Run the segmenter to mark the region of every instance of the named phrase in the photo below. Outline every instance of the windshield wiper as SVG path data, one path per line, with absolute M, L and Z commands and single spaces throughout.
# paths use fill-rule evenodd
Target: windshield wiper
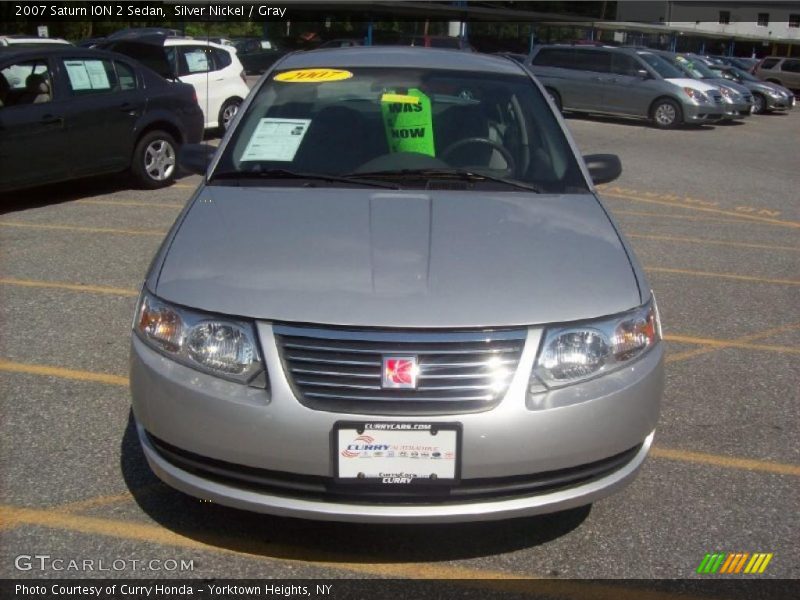
M 253 179 L 303 179 L 311 181 L 322 181 L 344 183 L 350 183 L 358 185 L 388 189 L 401 189 L 398 185 L 364 179 L 348 175 L 340 176 L 317 173 L 311 173 L 297 172 L 285 169 L 267 169 L 265 170 L 233 171 L 225 171 L 213 174 L 210 181 L 218 180 Z
M 536 193 L 543 193 L 541 189 L 533 185 L 509 179 L 463 169 L 451 168 L 453 169 L 441 168 L 428 168 L 424 169 L 408 169 L 377 171 L 361 173 L 350 173 L 346 177 L 368 177 L 372 178 L 385 177 L 415 177 L 419 178 L 452 177 L 467 181 L 487 181 L 504 184 L 515 188 L 522 189 Z

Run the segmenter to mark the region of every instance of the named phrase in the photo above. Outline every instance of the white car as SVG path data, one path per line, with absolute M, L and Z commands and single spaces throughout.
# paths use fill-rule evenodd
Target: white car
M 104 43 L 103 48 L 131 56 L 165 77 L 193 85 L 198 101 L 203 112 L 206 129 L 219 128 L 224 132 L 232 121 L 240 105 L 249 92 L 244 70 L 233 47 L 197 39 L 133 32 Z
M 204 114 L 206 129 L 219 128 L 224 131 L 229 126 L 242 102 L 249 92 L 244 71 L 235 51 L 232 47 L 201 40 L 181 38 L 166 38 L 164 44 L 170 63 L 176 66 L 176 73 L 179 80 L 192 85 L 197 93 L 198 102 Z
M 51 38 L 20 35 L 5 35 L 0 37 L 0 47 L 15 46 L 15 47 L 24 46 L 35 46 L 49 44 L 54 44 L 71 45 L 69 41 L 59 38 Z

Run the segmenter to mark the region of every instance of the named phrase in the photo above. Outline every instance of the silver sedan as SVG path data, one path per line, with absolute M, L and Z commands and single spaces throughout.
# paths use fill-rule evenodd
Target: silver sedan
M 652 443 L 663 389 L 663 347 L 655 298 L 632 251 L 595 193 L 594 184 L 614 180 L 622 169 L 615 155 L 580 156 L 556 109 L 531 74 L 511 59 L 445 50 L 388 47 L 327 50 L 292 54 L 276 63 L 249 96 L 216 153 L 203 146 L 183 148 L 182 165 L 206 176 L 153 259 L 134 316 L 131 359 L 131 392 L 139 437 L 149 464 L 161 479 L 183 492 L 224 505 L 278 515 L 328 520 L 372 522 L 443 522 L 499 519 L 557 511 L 593 502 L 632 482 Z

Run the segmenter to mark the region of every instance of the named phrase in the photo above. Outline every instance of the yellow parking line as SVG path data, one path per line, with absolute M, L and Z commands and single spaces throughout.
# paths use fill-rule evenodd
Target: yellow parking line
M 369 562 L 374 556 L 347 555 L 317 550 L 312 547 L 291 546 L 260 540 L 251 536 L 237 537 L 193 531 L 196 538 L 184 536 L 156 525 L 113 519 L 71 515 L 53 511 L 0 505 L 0 520 L 12 523 L 141 542 L 198 551 L 239 556 L 266 562 L 337 570 L 356 574 L 392 578 L 447 580 L 479 580 L 453 582 L 460 587 L 489 589 L 551 597 L 588 600 L 700 600 L 691 596 L 622 585 L 589 583 L 565 580 L 543 580 L 539 575 L 473 568 L 435 562 L 413 563 Z
M 192 185 L 176 183 L 169 187 L 184 189 L 194 189 L 198 187 L 196 185 Z
M 744 221 L 740 218 L 729 218 L 709 217 L 689 215 L 679 215 L 663 214 L 655 212 L 639 211 L 617 210 L 611 209 L 612 214 L 616 215 L 620 214 L 625 215 L 641 216 L 651 218 L 655 220 L 668 219 L 705 222 L 735 223 L 748 225 L 759 224 L 755 222 Z
M 727 273 L 710 272 L 671 268 L 659 267 L 645 267 L 645 271 L 654 272 L 681 274 L 702 277 L 727 279 L 741 281 L 787 285 L 796 286 L 800 286 L 800 280 L 792 280 L 772 278 L 767 278 Z
M 139 290 L 102 286 L 75 284 L 34 280 L 27 280 L 12 278 L 0 278 L 0 284 L 25 287 L 60 289 L 72 291 L 136 297 L 139 293 Z
M 783 475 L 800 476 L 800 466 L 790 464 L 759 460 L 734 457 L 705 453 L 666 448 L 655 446 L 649 451 L 653 457 L 664 459 L 742 470 L 763 472 Z
M 283 563 L 309 565 L 328 569 L 332 568 L 363 574 L 415 578 L 448 579 L 497 579 L 530 577 L 502 572 L 427 563 L 376 563 L 360 562 L 364 557 L 342 555 L 301 547 L 294 547 L 261 540 L 249 536 L 241 538 L 206 532 L 195 532 L 196 538 L 184 536 L 162 527 L 142 522 L 135 522 L 77 515 L 50 510 L 0 506 L 0 520 L 18 525 L 23 524 L 144 542 L 195 550 L 247 556 L 251 558 Z
M 143 230 L 114 228 L 92 227 L 46 224 L 30 223 L 14 221 L 0 221 L 0 226 L 9 227 L 54 230 L 72 231 L 92 233 L 122 234 L 129 235 L 135 235 L 156 236 L 163 237 L 167 232 L 164 230 Z
M 795 347 L 755 344 L 733 340 L 721 340 L 709 338 L 675 335 L 665 335 L 664 338 L 667 341 L 690 344 L 696 344 L 718 348 L 737 348 L 791 354 L 800 354 L 800 347 Z
M 50 366 L 25 363 L 21 363 L 0 359 L 0 371 L 12 372 L 82 381 L 96 382 L 121 386 L 128 386 L 128 378 L 116 375 L 70 369 Z
M 127 502 L 135 498 L 139 499 L 148 496 L 158 489 L 163 489 L 164 484 L 159 481 L 142 486 L 133 491 L 127 490 L 119 494 L 97 496 L 82 500 L 51 507 L 47 510 L 51 510 L 66 513 L 74 513 L 86 510 L 108 506 L 114 504 Z
M 785 325 L 740 337 L 733 340 L 729 340 L 729 343 L 746 343 L 770 337 L 779 334 L 800 329 L 800 323 Z M 665 358 L 667 363 L 682 361 L 691 358 L 715 352 L 723 346 L 716 344 L 710 346 L 706 344 L 706 347 L 669 355 Z M 667 335 L 665 339 L 676 341 L 677 336 Z M 720 339 L 715 342 L 721 342 Z
M 775 250 L 782 250 L 796 252 L 800 252 L 800 247 L 757 244 L 742 242 L 732 242 L 720 240 L 712 240 L 699 238 L 659 235 L 640 234 L 632 233 L 626 233 L 625 235 L 630 238 L 687 243 L 693 243 L 737 247 L 758 249 Z
M 641 202 L 653 204 L 706 212 L 761 222 L 784 227 L 800 228 L 800 222 L 782 220 L 719 209 L 682 204 L 672 202 L 656 200 L 628 194 L 624 194 L 616 192 L 613 193 L 600 190 L 601 195 Z
M 128 379 L 121 376 L 41 365 L 14 362 L 0 359 L 0 371 L 5 371 L 62 378 L 74 380 L 96 382 L 128 387 Z M 767 472 L 778 472 L 794 474 L 800 474 L 800 467 L 792 465 L 785 465 L 752 459 L 740 459 L 708 454 L 702 455 L 695 453 L 688 453 L 690 462 L 704 462 L 699 457 L 707 457 L 706 463 L 727 466 L 734 466 L 738 464 L 747 465 L 747 470 L 761 470 Z M 800 328 L 800 325 L 792 325 L 787 327 L 779 328 L 748 336 L 751 339 L 758 336 L 764 337 L 793 328 Z M 662 456 L 670 458 L 680 455 L 681 450 L 660 449 L 664 451 Z M 723 342 L 711 340 L 715 342 L 731 344 L 736 341 Z M 711 351 L 719 348 L 715 345 Z M 758 467 L 763 464 L 763 468 Z
M 146 202 L 122 200 L 117 201 L 111 200 L 76 200 L 74 204 L 98 205 L 121 206 L 143 207 L 152 208 L 183 208 L 184 204 L 164 202 Z

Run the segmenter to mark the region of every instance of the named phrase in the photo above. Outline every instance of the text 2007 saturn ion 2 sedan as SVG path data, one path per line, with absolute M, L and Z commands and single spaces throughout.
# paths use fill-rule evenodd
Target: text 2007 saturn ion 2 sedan
M 498 519 L 556 511 L 590 503 L 630 483 L 643 462 L 653 439 L 663 387 L 663 346 L 654 296 L 628 245 L 595 194 L 592 184 L 617 178 L 622 168 L 613 154 L 581 158 L 543 89 L 521 66 L 505 58 L 443 50 L 392 47 L 325 50 L 293 54 L 276 63 L 251 94 L 212 159 L 203 147 L 185 147 L 182 165 L 207 176 L 174 225 L 152 263 L 134 317 L 131 364 L 133 409 L 144 453 L 156 475 L 182 492 L 225 505 L 284 516 L 363 522 L 438 522 Z

